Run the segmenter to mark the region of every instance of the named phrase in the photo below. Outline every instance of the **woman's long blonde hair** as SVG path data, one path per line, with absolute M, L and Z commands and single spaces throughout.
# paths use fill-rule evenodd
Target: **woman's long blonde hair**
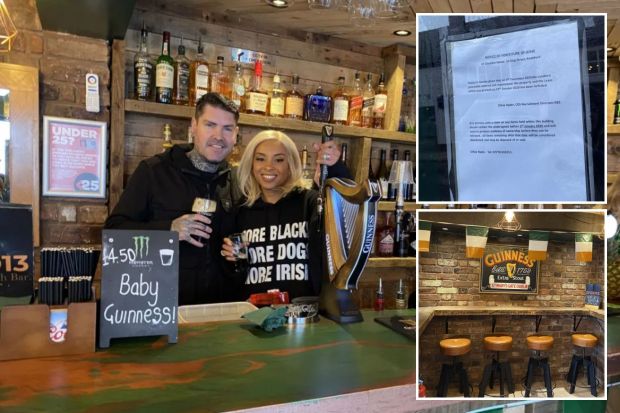
M 240 161 L 237 171 L 238 182 L 242 192 L 246 199 L 244 205 L 251 206 L 261 197 L 261 189 L 252 172 L 253 161 L 256 149 L 261 143 L 270 140 L 275 140 L 279 142 L 284 146 L 289 167 L 290 173 L 289 179 L 281 188 L 281 197 L 285 196 L 297 187 L 306 188 L 308 185 L 304 183 L 303 176 L 303 169 L 298 151 L 296 146 L 292 139 L 282 132 L 273 130 L 265 130 L 260 132 L 253 138 L 250 141 L 245 149 Z

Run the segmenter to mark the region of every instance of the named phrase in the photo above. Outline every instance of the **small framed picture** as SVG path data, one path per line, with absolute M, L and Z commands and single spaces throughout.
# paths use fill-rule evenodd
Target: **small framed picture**
M 49 196 L 95 198 L 105 198 L 106 188 L 107 123 L 101 122 L 44 116 L 43 165 L 43 184 L 42 195 Z

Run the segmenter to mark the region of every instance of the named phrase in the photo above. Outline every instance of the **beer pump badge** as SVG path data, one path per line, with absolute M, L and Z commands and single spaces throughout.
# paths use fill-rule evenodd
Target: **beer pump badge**
M 481 281 L 480 288 L 481 292 L 531 293 L 537 293 L 538 285 L 538 263 L 530 259 L 527 255 L 528 251 L 527 247 L 498 245 L 488 245 L 484 255 L 481 259 Z

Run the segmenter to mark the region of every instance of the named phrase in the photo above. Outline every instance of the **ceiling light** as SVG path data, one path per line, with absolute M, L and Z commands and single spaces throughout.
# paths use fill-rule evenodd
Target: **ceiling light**
M 618 222 L 615 216 L 609 212 L 608 212 L 605 219 L 605 226 L 604 224 L 605 236 L 607 238 L 612 238 L 616 234 L 618 227 Z
M 412 34 L 412 32 L 408 30 L 402 29 L 398 30 L 395 30 L 393 33 L 394 35 L 399 36 L 408 36 Z
M 496 227 L 502 230 L 511 232 L 521 230 L 521 225 L 515 215 L 513 211 L 506 211 L 503 216 L 501 220 L 496 224 Z
M 506 211 L 505 214 L 505 218 L 507 222 L 512 222 L 514 219 L 514 212 L 512 211 Z
M 278 8 L 287 8 L 293 2 L 290 0 L 265 0 L 267 4 L 273 7 Z

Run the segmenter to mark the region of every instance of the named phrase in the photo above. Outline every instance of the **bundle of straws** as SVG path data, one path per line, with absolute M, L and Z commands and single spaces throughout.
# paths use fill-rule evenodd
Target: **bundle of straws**
M 86 248 L 42 248 L 41 253 L 41 276 L 39 280 L 39 302 L 48 305 L 62 305 L 67 298 L 69 303 L 91 301 L 92 282 L 96 269 L 100 251 Z

